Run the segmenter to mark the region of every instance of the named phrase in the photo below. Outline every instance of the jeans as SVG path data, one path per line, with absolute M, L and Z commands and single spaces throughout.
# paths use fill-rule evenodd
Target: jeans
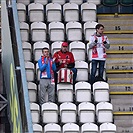
M 101 80 L 102 78 L 103 80 L 103 76 L 104 70 L 105 60 L 92 60 L 91 72 L 90 81 L 91 79 L 91 83 L 92 85 L 95 81 L 95 77 L 97 70 L 97 66 L 99 63 L 98 76 Z

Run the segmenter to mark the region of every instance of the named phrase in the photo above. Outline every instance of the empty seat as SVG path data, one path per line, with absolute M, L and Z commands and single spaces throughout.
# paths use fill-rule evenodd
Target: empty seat
M 80 133 L 80 130 L 78 125 L 74 123 L 66 123 L 68 124 L 64 124 L 62 128 L 63 132 L 64 133 Z
M 22 45 L 24 57 L 24 61 L 31 61 L 32 51 L 31 44 L 27 42 L 22 42 Z
M 91 123 L 95 122 L 95 108 L 94 104 L 93 104 L 89 102 L 83 102 L 79 104 L 78 107 L 78 112 L 79 122 L 82 123 L 88 123 L 93 122 Z
M 81 133 L 98 133 L 98 126 L 96 124 L 92 123 L 86 123 L 82 125 L 81 128 Z
M 45 102 L 47 103 L 42 104 L 42 108 L 41 112 L 43 120 L 43 123 L 46 123 L 44 124 L 49 123 L 58 123 L 58 107 L 55 103 L 49 102 Z
M 97 81 L 99 82 L 95 82 L 93 85 L 93 91 L 94 101 L 97 102 L 108 102 L 109 100 L 109 84 L 105 82 L 101 81 Z
M 28 5 L 28 9 L 29 21 L 31 22 L 35 22 L 44 21 L 44 8 L 42 4 L 38 3 L 32 3 Z
M 45 46 L 46 47 L 49 49 L 49 44 L 46 42 L 37 42 L 33 44 L 33 50 L 34 60 L 37 61 L 39 60 L 42 54 L 42 50 Z
M 95 3 L 93 4 L 100 5 L 101 4 L 101 0 L 86 0 L 86 2 L 91 3 Z
M 102 1 L 103 5 L 108 6 L 114 6 L 118 5 L 119 1 L 117 0 L 110 0 L 112 1 L 106 0 L 104 0 Z
M 24 41 L 29 41 L 29 25 L 25 22 L 20 22 L 20 26 L 21 40 Z
M 33 132 L 36 133 L 42 133 L 42 126 L 38 124 L 33 124 Z
M 30 0 L 17 0 L 17 3 L 22 3 L 26 5 L 29 5 L 30 4 Z
M 120 0 L 120 4 L 124 6 L 132 6 L 133 4 L 133 0 Z
M 113 107 L 111 103 L 105 102 L 101 102 L 97 104 L 96 107 L 96 111 L 97 121 L 98 123 L 113 122 Z
M 83 2 L 83 0 L 69 0 L 69 3 L 75 3 L 79 5 L 81 5 Z
M 48 123 L 50 124 L 46 124 L 44 127 L 44 133 L 61 133 L 61 126 L 55 123 Z
M 71 51 L 73 53 L 75 61 L 79 60 L 77 61 L 79 61 L 83 60 L 81 61 L 85 61 L 85 44 L 83 42 L 77 41 L 73 41 L 75 42 L 71 42 L 69 45 L 69 51 Z M 79 55 L 80 55 L 80 56 L 79 57 Z
M 61 5 L 65 4 L 66 0 L 51 0 L 52 3 L 59 3 Z
M 104 123 L 100 125 L 100 133 L 116 133 L 116 125 L 112 123 Z
M 94 32 L 96 32 L 95 26 L 99 23 L 92 21 L 88 21 L 84 23 L 84 27 L 83 31 L 84 29 L 83 33 L 84 31 L 85 41 L 89 41 L 90 37 L 90 36 L 94 34 Z
M 63 5 L 63 12 L 64 20 L 65 22 L 74 21 L 79 21 L 79 9 L 78 4 L 74 3 L 67 3 Z
M 54 42 L 55 41 L 64 41 L 65 37 L 65 33 L 64 24 L 60 22 L 53 22 L 49 23 L 49 32 L 48 30 L 50 41 Z
M 39 3 L 43 5 L 46 5 L 48 2 L 48 0 L 34 0 L 34 3 Z
M 26 21 L 26 6 L 25 5 L 21 3 L 17 3 L 17 7 L 18 17 L 20 22 Z
M 35 103 L 30 103 L 30 107 L 32 119 L 32 123 L 39 123 L 40 111 L 39 105 Z
M 96 5 L 93 3 L 83 3 L 81 6 L 81 12 L 82 22 L 92 21 L 96 21 Z
M 87 63 L 84 61 L 75 61 L 75 68 L 77 68 L 77 76 L 76 81 L 88 81 L 88 63 Z
M 76 105 L 74 103 L 68 102 L 64 102 L 66 103 L 62 103 L 60 106 L 60 115 L 61 123 L 70 123 L 68 122 L 73 123 L 71 122 L 75 123 L 76 121 L 76 113 L 77 115 Z
M 47 22 L 58 21 L 62 21 L 62 12 L 61 5 L 58 3 L 48 3 L 46 6 L 46 12 Z
M 53 54 L 61 49 L 61 46 L 63 42 L 59 41 L 59 43 L 57 40 L 55 43 L 54 41 L 51 45 L 51 52 L 52 56 Z
M 34 64 L 31 62 L 25 62 L 25 66 L 26 74 L 27 81 L 34 81 Z
M 65 83 L 60 83 L 58 84 L 57 85 L 57 91 L 58 101 L 59 103 L 68 102 L 73 102 L 73 85 Z
M 82 27 L 81 23 L 77 22 L 68 22 L 66 25 L 66 30 L 67 40 L 70 41 L 81 41 L 82 39 Z
M 33 42 L 42 41 L 46 41 L 46 37 L 47 31 L 46 32 L 47 28 L 46 30 L 46 24 L 42 22 L 33 22 L 31 25 L 31 34 L 32 40 Z
M 91 87 L 90 83 L 82 81 L 81 82 L 77 82 L 75 85 L 75 92 L 76 102 L 90 102 L 91 100 Z
M 29 97 L 29 101 L 32 102 L 36 102 L 37 98 L 37 85 L 36 84 L 32 82 L 28 82 L 28 87 Z

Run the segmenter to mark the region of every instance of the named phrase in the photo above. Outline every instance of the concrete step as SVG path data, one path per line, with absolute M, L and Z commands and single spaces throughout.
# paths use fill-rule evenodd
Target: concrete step
M 117 63 L 120 64 L 131 64 L 133 62 L 133 58 L 127 58 L 122 57 L 118 58 L 107 58 L 106 63 L 107 64 Z
M 114 120 L 114 124 L 120 127 L 132 127 L 133 125 L 133 120 Z
M 113 71 L 112 72 L 114 72 L 114 73 L 111 73 L 109 70 L 106 71 L 107 75 L 108 78 L 114 78 L 115 77 L 115 78 L 133 78 L 133 74 L 131 72 L 130 73 L 128 71 L 125 71 L 123 72 L 123 70 L 120 71 L 119 70 L 116 70 L 117 72 Z M 120 73 L 120 72 L 122 72 Z M 119 72 L 119 73 L 118 73 Z M 115 85 L 115 84 L 114 85 Z M 124 85 L 124 84 L 123 84 Z
M 125 20 L 132 20 L 133 16 L 133 14 L 99 14 L 97 16 L 99 21 L 100 20 L 111 20 L 115 21 L 118 20 L 116 21 Z
M 133 34 L 121 34 L 123 33 L 119 34 L 117 34 L 113 33 L 115 34 L 107 33 L 106 34 L 108 37 L 110 41 L 110 38 L 133 38 Z M 112 44 L 111 43 L 111 45 L 112 45 Z
M 115 112 L 120 111 L 124 111 L 122 112 L 127 111 L 125 112 L 129 111 L 127 112 L 132 111 L 133 111 L 133 105 L 131 104 L 121 105 L 123 104 L 113 104 L 113 111 Z
M 127 52 L 125 51 L 126 52 L 121 53 L 123 52 L 119 53 L 121 52 L 118 53 L 117 51 L 114 51 L 114 53 L 109 52 L 109 54 L 107 51 L 108 55 L 107 53 L 107 58 L 122 58 L 120 57 L 127 58 L 133 58 L 133 54 L 132 53 L 133 51 L 131 51 L 131 54 L 129 51 L 127 51 L 128 52 L 130 53 L 125 53 Z M 113 51 L 112 50 L 112 52 L 113 52 Z
M 133 38 L 117 38 L 117 35 L 116 38 L 109 38 L 110 44 L 114 44 L 112 45 L 117 44 L 117 45 L 124 44 L 133 44 Z
M 108 78 L 108 83 L 111 84 L 133 84 L 133 78 Z
M 133 92 L 133 84 L 109 84 L 109 91 L 112 92 Z M 129 75 L 133 75 L 133 74 L 131 74 Z M 107 74 L 107 76 L 108 76 L 108 75 Z
M 122 126 L 124 127 L 118 126 L 117 126 L 116 130 L 117 129 L 116 133 L 133 133 L 133 127 L 126 127 Z
M 100 23 L 107 26 L 112 25 L 132 25 L 133 24 L 133 20 L 130 19 L 125 21 L 123 18 L 123 20 L 121 19 L 122 20 L 116 19 L 118 20 L 114 19 L 116 20 L 110 20 L 104 19 L 106 20 L 100 19 L 99 18 L 98 23 Z

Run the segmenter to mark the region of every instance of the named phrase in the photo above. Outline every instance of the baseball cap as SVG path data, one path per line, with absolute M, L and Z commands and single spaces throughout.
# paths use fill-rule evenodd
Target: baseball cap
M 68 45 L 68 43 L 67 42 L 63 42 L 62 45 L 63 47 L 67 47 Z

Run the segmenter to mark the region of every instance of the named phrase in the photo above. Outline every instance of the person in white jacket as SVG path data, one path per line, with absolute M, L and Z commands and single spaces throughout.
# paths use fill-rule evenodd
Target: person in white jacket
M 96 32 L 92 35 L 90 36 L 89 45 L 89 49 L 92 49 L 92 63 L 91 70 L 90 81 L 92 85 L 95 81 L 96 80 L 95 77 L 97 69 L 97 65 L 99 65 L 98 74 L 98 78 L 101 80 L 103 80 L 104 67 L 107 54 L 106 56 L 106 49 L 109 49 L 110 47 L 109 41 L 107 37 L 108 36 L 106 36 L 103 34 L 104 30 L 104 26 L 101 24 L 97 24 L 95 28 L 96 30 Z

